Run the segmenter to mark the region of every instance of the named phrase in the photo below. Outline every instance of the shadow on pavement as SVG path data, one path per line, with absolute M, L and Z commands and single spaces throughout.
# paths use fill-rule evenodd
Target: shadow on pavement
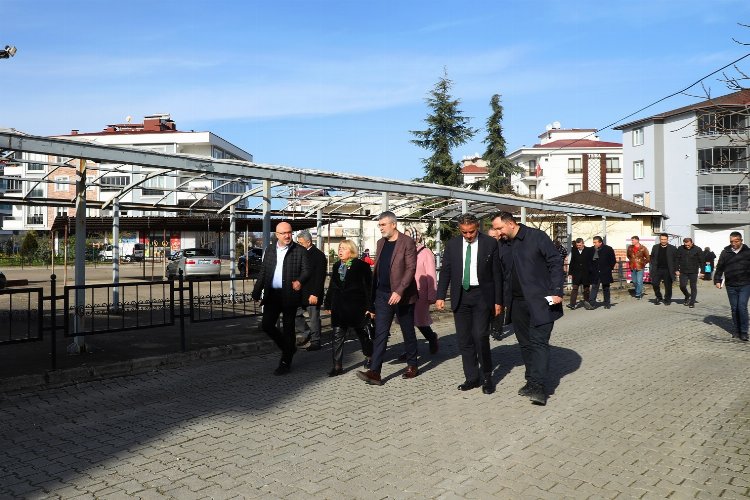
M 548 394 L 552 395 L 560 384 L 562 378 L 578 370 L 581 366 L 582 358 L 575 350 L 550 345 L 550 365 L 545 388 Z M 498 345 L 492 348 L 492 354 L 495 367 L 493 374 L 493 379 L 497 385 L 515 368 L 525 370 L 524 364 L 521 355 L 520 347 L 516 343 L 510 344 Z

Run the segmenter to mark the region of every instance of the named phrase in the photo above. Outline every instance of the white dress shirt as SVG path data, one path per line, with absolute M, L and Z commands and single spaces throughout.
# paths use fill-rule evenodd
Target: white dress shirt
M 478 237 L 471 245 L 470 279 L 470 286 L 479 286 L 477 271 L 478 251 Z M 466 250 L 469 245 L 464 238 L 463 240 L 462 251 L 462 279 L 464 275 L 464 268 L 466 260 Z

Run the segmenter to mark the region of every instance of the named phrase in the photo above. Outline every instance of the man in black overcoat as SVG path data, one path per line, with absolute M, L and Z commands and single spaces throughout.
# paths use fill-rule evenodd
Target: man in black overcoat
M 274 342 L 282 352 L 281 360 L 273 374 L 282 375 L 290 372 L 292 359 L 296 351 L 295 320 L 297 308 L 302 304 L 302 285 L 308 281 L 310 275 L 307 252 L 304 248 L 292 241 L 292 228 L 289 223 L 281 222 L 276 227 L 277 242 L 269 244 L 264 253 L 262 265 L 252 293 L 252 298 L 257 301 L 262 299 L 263 312 L 261 328 Z M 283 331 L 279 330 L 276 324 L 280 315 L 282 316 Z
M 575 309 L 579 306 L 577 300 L 579 287 L 583 285 L 583 306 L 588 310 L 594 309 L 590 302 L 590 285 L 591 281 L 590 274 L 590 263 L 593 253 L 593 249 L 585 246 L 583 238 L 576 238 L 575 244 L 570 253 L 568 272 L 571 278 L 572 289 L 570 297 L 570 302 L 567 307 L 571 309 Z
M 596 303 L 599 287 L 601 286 L 603 290 L 605 309 L 610 309 L 611 305 L 610 296 L 610 286 L 613 281 L 612 272 L 617 263 L 615 253 L 611 246 L 604 244 L 603 240 L 601 236 L 594 236 L 593 241 L 593 251 L 591 252 L 590 271 L 591 285 L 590 302 L 594 304 Z
M 657 306 L 663 302 L 668 307 L 671 303 L 673 279 L 677 270 L 676 263 L 676 256 L 677 250 L 674 245 L 669 244 L 669 237 L 667 233 L 661 233 L 659 236 L 659 243 L 653 246 L 650 256 L 650 277 L 653 289 L 656 297 L 654 302 Z M 664 281 L 664 295 L 662 296 L 660 284 Z

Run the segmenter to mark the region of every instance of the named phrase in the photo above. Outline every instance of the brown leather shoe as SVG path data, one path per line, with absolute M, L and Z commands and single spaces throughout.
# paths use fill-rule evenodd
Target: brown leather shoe
M 366 372 L 362 371 L 357 371 L 356 376 L 368 384 L 373 385 L 382 385 L 380 373 L 376 372 L 372 370 L 367 370 Z
M 415 378 L 418 374 L 419 372 L 417 366 L 409 365 L 408 365 L 405 371 L 402 375 L 402 378 L 407 379 Z

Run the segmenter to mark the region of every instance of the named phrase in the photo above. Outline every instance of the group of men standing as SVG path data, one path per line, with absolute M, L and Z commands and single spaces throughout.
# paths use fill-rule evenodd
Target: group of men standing
M 613 281 L 612 271 L 617 263 L 614 250 L 609 245 L 605 245 L 601 236 L 594 236 L 593 241 L 593 247 L 586 247 L 583 238 L 577 238 L 571 251 L 568 266 L 568 274 L 571 280 L 572 288 L 568 308 L 575 309 L 581 305 L 588 310 L 594 309 L 600 286 L 603 291 L 604 307 L 608 310 L 611 306 L 610 286 Z M 581 286 L 583 287 L 583 301 L 578 303 L 578 293 Z

